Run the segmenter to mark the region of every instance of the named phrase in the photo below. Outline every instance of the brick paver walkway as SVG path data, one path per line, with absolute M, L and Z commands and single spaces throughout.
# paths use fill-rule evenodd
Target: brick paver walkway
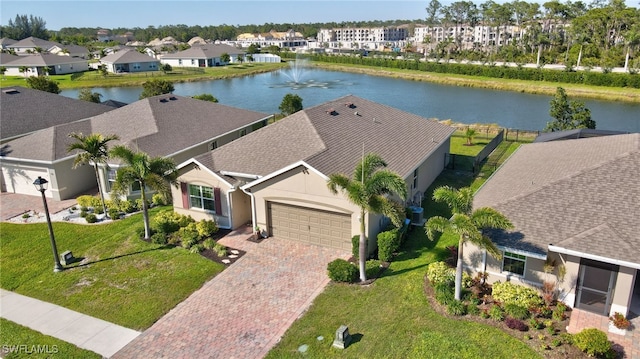
M 308 307 L 329 281 L 326 272 L 327 263 L 338 257 L 348 259 L 349 253 L 339 250 L 310 245 L 274 238 L 269 238 L 258 244 L 247 241 L 248 233 L 231 233 L 221 240 L 222 244 L 247 251 L 245 255 L 177 306 L 137 338 L 116 354 L 114 358 L 262 358 L 274 346 L 289 327 Z
M 631 318 L 632 327 L 623 335 L 613 333 L 609 332 L 609 321 L 608 317 L 582 310 L 574 308 L 571 313 L 570 323 L 567 331 L 573 334 L 587 328 L 594 328 L 599 329 L 605 332 L 610 340 L 624 348 L 624 358 L 640 359 L 640 317 Z

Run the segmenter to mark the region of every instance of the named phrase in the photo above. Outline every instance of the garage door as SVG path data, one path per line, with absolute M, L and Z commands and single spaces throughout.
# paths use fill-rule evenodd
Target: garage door
M 269 232 L 277 238 L 282 238 L 336 248 L 348 250 L 351 250 L 351 216 L 347 214 L 343 214 L 339 213 L 277 203 L 269 202 L 268 207 L 269 216 L 270 220 L 269 225 Z

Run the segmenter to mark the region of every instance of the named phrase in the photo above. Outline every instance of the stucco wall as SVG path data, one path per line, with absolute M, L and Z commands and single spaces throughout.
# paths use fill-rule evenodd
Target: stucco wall
M 213 219 L 217 222 L 219 227 L 224 228 L 231 228 L 232 225 L 229 216 L 229 205 L 227 195 L 229 189 L 228 185 L 217 178 L 207 171 L 192 164 L 181 169 L 179 174 L 178 181 L 190 184 L 206 186 L 213 188 L 217 187 L 220 188 L 220 197 L 222 213 L 216 213 L 196 208 L 185 208 L 183 204 L 181 188 L 172 186 L 172 194 L 174 211 L 178 213 L 191 216 L 197 221 L 204 219 L 210 220 Z
M 399 174 L 406 177 L 408 196 L 407 200 L 411 200 L 412 198 L 418 191 L 424 194 L 427 189 L 444 169 L 445 165 L 445 154 L 449 153 L 450 145 L 450 140 L 448 137 L 445 142 L 444 140 L 437 149 L 417 168 L 418 172 L 418 185 L 413 189 L 413 172 L 406 174 Z
M 40 176 L 48 181 L 50 181 L 52 169 L 47 168 L 45 165 L 39 165 L 18 161 L 14 161 L 2 160 L 2 182 L 4 186 L 4 190 L 9 193 L 14 193 L 38 196 L 41 194 L 35 190 L 33 183 L 38 176 Z M 53 198 L 52 191 L 48 190 L 44 193 L 48 198 Z
M 85 191 L 98 187 L 93 166 L 89 165 L 83 165 L 73 170 L 72 165 L 75 158 L 72 157 L 68 159 L 55 164 L 51 182 L 53 183 L 52 189 L 54 198 L 59 199 L 68 199 L 73 198 Z
M 617 312 L 627 315 L 630 303 L 636 275 L 636 269 L 625 267 L 620 267 L 616 280 L 615 289 L 612 300 L 610 314 Z

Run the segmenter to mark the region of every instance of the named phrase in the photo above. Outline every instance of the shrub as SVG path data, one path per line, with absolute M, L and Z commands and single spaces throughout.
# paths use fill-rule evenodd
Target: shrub
M 623 314 L 619 312 L 615 312 L 610 318 L 610 319 L 615 327 L 619 329 L 623 329 L 625 330 L 629 328 L 631 324 L 628 319 L 627 320 Z
M 521 320 L 530 318 L 530 313 L 527 308 L 522 307 L 514 304 L 505 304 L 504 307 L 505 314 L 513 318 Z
M 123 212 L 128 213 L 132 213 L 136 211 L 137 211 L 137 207 L 135 206 L 135 202 L 131 200 L 126 200 L 128 201 L 122 201 L 118 204 L 118 208 Z
M 117 208 L 109 208 L 108 211 L 108 215 L 112 220 L 116 220 L 120 218 L 120 214 L 121 214 L 120 210 Z
M 558 303 L 558 304 L 552 313 L 552 318 L 557 321 L 561 321 L 565 319 L 565 313 L 567 309 L 566 305 L 562 303 Z
M 466 309 L 467 309 L 463 302 L 456 300 L 452 300 L 447 306 L 447 313 L 448 313 L 452 315 L 460 316 L 465 315 L 467 311 Z
M 85 210 L 81 210 L 79 216 L 82 218 L 86 218 L 88 214 L 89 213 Z
M 212 250 L 214 247 L 216 243 L 216 241 L 211 238 L 207 238 L 207 239 L 203 241 L 203 245 L 205 249 L 207 249 Z
M 144 226 L 140 226 L 136 228 L 136 232 L 139 238 L 144 239 L 145 237 L 145 230 Z M 150 228 L 150 232 L 149 235 L 152 236 L 157 232 L 152 228 Z
M 104 208 L 101 206 L 98 206 L 94 207 L 94 212 L 97 214 L 103 214 L 104 212 Z
M 433 287 L 437 286 L 438 284 L 445 283 L 450 286 L 454 282 L 455 278 L 455 269 L 450 267 L 444 262 L 440 261 L 441 262 L 434 262 L 428 265 L 427 270 L 427 277 Z
M 527 308 L 542 305 L 544 302 L 536 290 L 531 288 L 509 282 L 498 282 L 493 285 L 492 292 L 493 298 L 498 301 L 505 304 L 512 304 Z
M 135 200 L 135 207 L 141 210 L 142 210 L 143 206 L 142 203 L 143 203 L 141 198 Z M 150 202 L 149 204 L 147 200 L 147 208 L 149 208 Z
M 569 344 L 573 344 L 573 335 L 569 333 L 565 332 L 564 332 L 560 334 L 560 338 L 562 342 L 562 343 Z
M 532 318 L 529 322 L 529 326 L 534 329 L 539 330 L 543 328 L 544 327 L 543 323 L 534 318 Z
M 473 315 L 479 315 L 480 313 L 480 309 L 477 305 L 473 303 L 469 303 L 466 309 L 468 314 Z
M 397 229 L 392 229 L 392 230 L 379 233 L 377 237 L 378 243 L 378 258 L 383 261 L 390 262 L 393 254 L 398 248 L 400 244 L 399 238 L 399 234 Z
M 503 309 L 499 306 L 498 305 L 494 305 L 490 308 L 489 313 L 489 317 L 494 320 L 497 321 L 503 321 L 505 318 Z
M 87 222 L 88 223 L 95 223 L 97 222 L 97 218 L 95 214 L 91 213 L 90 213 L 86 215 L 85 219 Z
M 611 342 L 607 339 L 607 334 L 600 330 L 593 328 L 588 328 L 572 336 L 574 345 L 590 356 L 603 356 L 611 352 L 612 347 Z
M 32 216 L 28 213 L 24 213 L 22 216 L 23 219 L 27 219 L 31 217 Z
M 480 313 L 480 317 L 484 319 L 485 319 L 489 318 L 489 314 L 487 310 L 482 310 Z
M 223 245 L 219 243 L 216 242 L 213 246 L 212 250 L 220 257 L 223 257 L 227 255 L 227 248 Z
M 381 269 L 381 261 L 379 260 L 372 260 L 374 259 L 366 261 L 365 270 L 367 278 L 373 278 L 377 277 Z
M 160 194 L 161 193 L 157 193 L 152 196 L 152 203 L 157 206 L 162 206 L 167 205 L 167 201 L 164 195 Z
M 527 325 L 521 320 L 515 318 L 509 317 L 505 320 L 505 324 L 506 324 L 508 328 L 520 331 L 526 331 L 529 329 Z
M 77 196 L 76 200 L 81 207 L 92 207 L 92 202 L 93 196 L 87 195 L 82 195 L 78 197 Z
M 201 244 L 196 244 L 192 246 L 189 248 L 189 252 L 192 253 L 197 254 L 203 251 L 204 249 L 203 245 Z
M 187 227 L 183 227 L 178 230 L 177 233 L 181 240 L 182 246 L 183 247 L 187 249 L 194 245 L 198 242 L 199 238 L 197 231 L 195 229 Z
M 442 305 L 447 305 L 455 300 L 454 292 L 454 288 L 447 283 L 439 283 L 434 286 L 435 297 L 436 301 Z
M 551 342 L 551 346 L 553 347 L 557 347 L 561 345 L 562 344 L 562 340 L 558 338 L 554 338 Z
M 354 282 L 357 277 L 358 269 L 351 263 L 345 260 L 341 259 L 336 259 L 328 264 L 327 269 L 329 278 L 334 281 L 339 282 Z
M 553 312 L 549 307 L 545 306 L 539 310 L 539 316 L 542 318 L 551 318 L 553 313 Z
M 167 234 L 175 232 L 181 228 L 180 223 L 181 215 L 173 211 L 166 211 L 158 214 L 153 218 L 153 222 L 152 226 L 159 232 L 167 233 Z
M 154 233 L 151 237 L 151 242 L 157 244 L 161 244 L 163 245 L 168 243 L 167 236 L 168 235 L 162 232 L 156 232 L 158 233 Z
M 217 233 L 219 229 L 215 221 L 213 220 L 202 220 L 196 223 L 196 229 L 201 238 L 206 238 L 211 237 L 216 233 Z

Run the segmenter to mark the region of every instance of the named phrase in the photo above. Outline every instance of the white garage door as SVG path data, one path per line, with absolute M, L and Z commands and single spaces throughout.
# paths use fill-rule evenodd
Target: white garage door
M 269 224 L 269 233 L 277 238 L 282 238 L 336 248 L 348 250 L 351 250 L 351 215 L 333 212 L 277 203 L 268 202 Z

